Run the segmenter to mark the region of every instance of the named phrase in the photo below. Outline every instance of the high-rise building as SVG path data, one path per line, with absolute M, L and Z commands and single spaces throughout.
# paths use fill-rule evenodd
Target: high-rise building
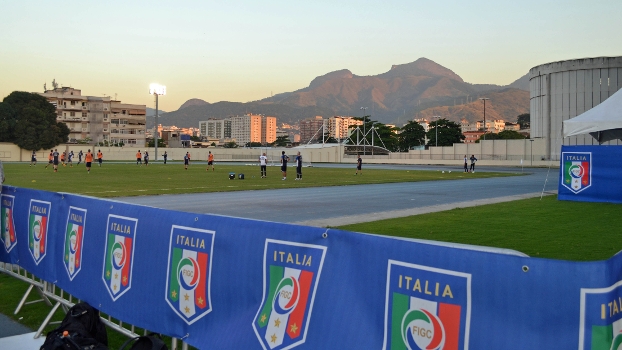
M 265 144 L 272 143 L 276 140 L 276 118 L 259 115 L 250 114 L 241 116 L 231 116 L 225 119 L 213 119 L 199 122 L 199 127 L 201 134 L 209 139 L 217 139 L 221 140 L 234 139 L 238 145 L 245 146 L 248 142 Z
M 332 137 L 338 140 L 343 140 L 350 136 L 352 132 L 351 125 L 363 125 L 363 120 L 356 120 L 352 117 L 334 116 L 324 120 L 325 129 L 325 133 L 327 133 Z
M 201 135 L 209 139 L 215 139 L 222 140 L 231 138 L 231 119 L 209 119 L 211 120 L 203 121 L 199 121 L 199 127 Z
M 276 125 L 276 117 L 262 116 L 261 137 L 261 144 L 268 144 L 272 143 L 276 141 L 277 126 Z
M 231 122 L 231 138 L 236 140 L 236 144 L 243 146 L 250 142 L 261 143 L 261 121 L 262 117 L 259 115 L 245 115 L 243 116 L 232 116 L 228 118 Z
M 308 143 L 310 141 L 316 141 L 322 139 L 322 130 L 320 130 L 323 126 L 324 121 L 322 116 L 317 116 L 313 118 L 304 119 L 299 122 L 300 134 L 300 144 Z
M 72 88 L 55 86 L 54 89 L 39 94 L 47 99 L 56 108 L 57 121 L 65 123 L 70 130 L 69 139 L 70 144 L 89 139 L 93 142 L 105 142 L 111 144 L 121 143 L 128 145 L 145 147 L 146 105 L 124 104 L 119 101 L 111 100 L 109 96 L 101 97 L 81 95 L 81 90 Z

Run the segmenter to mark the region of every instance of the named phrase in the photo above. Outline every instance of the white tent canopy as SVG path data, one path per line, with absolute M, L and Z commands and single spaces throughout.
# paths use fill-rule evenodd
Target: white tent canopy
M 563 121 L 563 137 L 567 137 L 582 134 L 589 133 L 601 143 L 616 139 L 622 139 L 622 88 L 614 94 L 595 107 L 574 118 Z

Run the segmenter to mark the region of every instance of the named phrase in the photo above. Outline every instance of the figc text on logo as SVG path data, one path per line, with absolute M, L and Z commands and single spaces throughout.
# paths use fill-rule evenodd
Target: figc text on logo
M 449 350 L 468 349 L 470 324 L 471 292 L 471 274 L 440 269 L 427 266 L 416 265 L 398 261 L 388 260 L 387 292 L 385 303 L 385 328 L 383 349 L 398 350 Z

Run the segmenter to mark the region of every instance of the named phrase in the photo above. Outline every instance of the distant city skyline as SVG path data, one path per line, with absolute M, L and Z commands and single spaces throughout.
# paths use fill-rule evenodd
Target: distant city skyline
M 318 1 L 306 3 L 285 1 L 185 2 L 142 1 L 126 2 L 112 0 L 107 2 L 47 1 L 11 1 L 4 3 L 0 18 L 0 64 L 2 75 L 0 82 L 0 100 L 14 90 L 42 92 L 44 82 L 50 89 L 53 78 L 61 85 L 81 89 L 84 95 L 114 97 L 126 103 L 144 104 L 154 109 L 154 98 L 147 93 L 150 82 L 167 85 L 167 95 L 159 99 L 160 110 L 173 111 L 190 98 L 199 98 L 212 103 L 220 101 L 247 102 L 306 87 L 316 77 L 335 70 L 348 69 L 359 76 L 374 75 L 388 71 L 392 65 L 408 63 L 424 56 L 452 70 L 467 82 L 507 85 L 528 72 L 531 67 L 549 62 L 578 58 L 622 55 L 621 1 L 573 1 L 559 2 L 527 0 L 522 2 L 472 1 L 439 1 L 428 4 L 407 0 L 375 1 Z

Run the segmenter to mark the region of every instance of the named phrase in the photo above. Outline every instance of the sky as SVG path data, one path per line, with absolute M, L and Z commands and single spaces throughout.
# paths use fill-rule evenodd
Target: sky
M 530 68 L 544 63 L 585 57 L 622 56 L 622 0 L 564 1 L 491 1 L 347 0 L 285 1 L 275 0 L 253 1 L 159 1 L 51 1 L 5 0 L 0 7 L 0 100 L 14 91 L 42 92 L 44 83 L 50 88 L 53 79 L 61 85 L 81 89 L 83 95 L 115 97 L 125 103 L 144 104 L 154 109 L 154 99 L 148 90 L 150 82 L 166 85 L 168 94 L 159 98 L 160 110 L 173 111 L 190 98 L 199 98 L 212 103 L 220 101 L 248 102 L 306 87 L 316 77 L 335 70 L 348 69 L 358 76 L 375 75 L 388 71 L 392 65 L 410 63 L 424 56 L 452 70 L 467 82 L 507 85 L 527 73 Z

